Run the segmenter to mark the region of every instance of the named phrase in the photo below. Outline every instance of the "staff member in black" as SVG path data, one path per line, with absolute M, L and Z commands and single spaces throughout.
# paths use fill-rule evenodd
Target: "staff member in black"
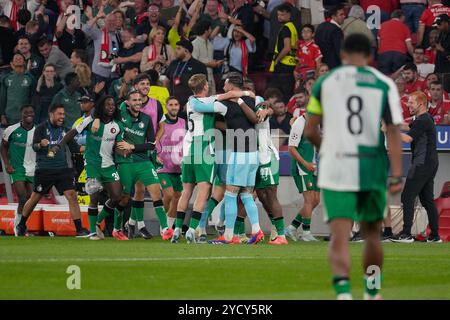
M 415 116 L 415 120 L 411 124 L 408 132 L 402 134 L 402 140 L 407 143 L 411 143 L 412 158 L 412 162 L 401 197 L 403 208 L 403 231 L 391 240 L 395 242 L 410 243 L 414 242 L 411 231 L 414 215 L 414 203 L 417 196 L 419 196 L 420 201 L 427 213 L 431 232 L 428 238 L 427 242 L 442 242 L 439 236 L 438 229 L 438 213 L 434 201 L 434 178 L 438 169 L 438 156 L 436 148 L 436 130 L 433 118 L 427 111 L 427 96 L 421 92 L 415 92 L 410 95 L 408 102 L 408 107 L 411 115 Z
M 177 97 L 181 106 L 184 106 L 187 102 L 192 93 L 191 89 L 189 87 L 188 82 L 192 75 L 197 74 L 203 74 L 207 75 L 207 70 L 205 64 L 193 58 L 192 57 L 193 46 L 190 41 L 183 39 L 176 43 L 176 48 L 175 55 L 177 59 L 171 62 L 165 74 L 170 80 L 170 94 Z M 185 119 L 185 113 L 183 117 Z
M 77 236 L 87 236 L 89 232 L 82 228 L 80 208 L 77 199 L 73 169 L 69 168 L 65 152 L 54 153 L 49 149 L 53 146 L 58 145 L 69 130 L 63 126 L 65 115 L 63 105 L 52 105 L 49 109 L 49 120 L 42 123 L 36 128 L 33 138 L 33 143 L 32 147 L 36 154 L 36 164 L 34 186 L 33 193 L 24 206 L 20 223 L 16 227 L 16 236 L 25 236 L 26 232 L 26 221 L 40 200 L 54 185 L 60 194 L 64 195 L 68 201 L 70 213 L 76 228 Z M 69 148 L 72 153 L 83 153 L 85 149 L 73 141 L 68 144 Z

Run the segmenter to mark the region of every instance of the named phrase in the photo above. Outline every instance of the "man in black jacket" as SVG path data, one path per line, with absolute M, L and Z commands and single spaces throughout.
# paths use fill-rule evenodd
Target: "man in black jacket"
M 331 21 L 321 23 L 317 28 L 315 34 L 315 43 L 319 46 L 324 58 L 321 60 L 328 65 L 330 69 L 334 68 L 341 65 L 341 61 L 340 56 L 341 46 L 344 36 L 341 27 L 345 19 L 345 14 L 344 9 L 342 5 L 334 6 L 330 11 Z
M 68 201 L 70 213 L 76 228 L 77 236 L 86 236 L 90 233 L 82 228 L 80 208 L 77 199 L 73 169 L 68 167 L 66 152 L 52 153 L 51 147 L 58 145 L 69 130 L 63 126 L 65 116 L 63 105 L 52 105 L 49 110 L 49 120 L 44 122 L 37 127 L 34 134 L 32 147 L 36 154 L 36 164 L 33 193 L 24 206 L 20 222 L 16 227 L 16 236 L 24 236 L 26 233 L 26 221 L 42 197 L 49 192 L 54 185 L 58 192 L 64 195 Z M 84 147 L 80 147 L 76 142 L 73 141 L 67 145 L 72 153 L 80 153 L 84 152 Z
M 421 92 L 415 92 L 410 95 L 408 102 L 408 107 L 411 115 L 415 116 L 415 120 L 410 124 L 409 132 L 402 134 L 402 142 L 411 143 L 412 161 L 401 197 L 403 208 L 403 231 L 391 240 L 395 242 L 408 243 L 414 242 L 411 232 L 414 216 L 414 202 L 418 195 L 422 205 L 426 210 L 431 231 L 427 242 L 442 242 L 439 236 L 438 229 L 438 213 L 434 201 L 434 178 L 437 172 L 439 164 L 436 148 L 436 130 L 433 118 L 427 111 L 427 96 Z

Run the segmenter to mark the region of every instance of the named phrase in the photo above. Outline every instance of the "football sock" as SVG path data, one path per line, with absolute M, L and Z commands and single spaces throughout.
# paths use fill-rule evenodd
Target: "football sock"
M 273 224 L 275 227 L 277 231 L 277 235 L 280 236 L 284 236 L 284 227 L 285 229 L 284 219 L 283 217 L 273 218 Z
M 220 207 L 220 212 L 218 226 L 224 226 L 225 220 L 225 201 L 223 201 Z
M 191 228 L 195 230 L 199 225 L 200 220 L 203 214 L 197 211 L 193 211 L 190 221 L 189 228 Z
M 122 230 L 123 224 L 123 212 L 124 208 L 122 206 L 118 205 L 117 206 L 114 212 L 114 231 L 118 231 Z
M 242 217 L 237 216 L 234 228 L 234 235 L 239 235 L 245 233 L 245 219 Z M 244 232 L 241 231 L 244 229 Z
M 212 197 L 208 200 L 205 210 L 202 214 L 199 225 L 201 229 L 205 229 L 207 224 L 207 220 L 211 215 L 218 203 L 219 202 Z
M 21 219 L 19 223 L 20 226 L 25 227 L 26 227 L 26 222 L 28 218 L 29 217 L 23 217 L 25 216 L 21 215 Z
M 254 234 L 261 230 L 260 228 L 258 210 L 253 198 L 252 194 L 248 193 L 241 193 L 240 196 L 241 199 L 245 208 L 248 217 L 252 226 L 252 234 Z
M 346 294 L 350 294 L 351 287 L 350 283 L 350 279 L 347 277 L 338 276 L 334 276 L 333 279 L 333 286 L 337 295 Z
M 81 219 L 74 219 L 73 221 L 75 225 L 77 233 L 78 232 L 82 230 L 82 226 Z
M 101 211 L 97 217 L 97 224 L 100 224 L 106 217 L 114 214 L 114 208 L 112 208 L 110 207 L 110 203 L 108 200 L 103 207 Z
M 268 213 L 269 218 L 272 224 L 275 225 L 274 222 L 274 218 L 272 214 L 273 213 Z
M 311 222 L 311 218 L 302 218 L 302 227 L 304 231 L 309 231 L 310 229 Z
M 185 212 L 178 211 L 177 214 L 175 225 L 175 227 L 181 229 L 183 225 L 185 217 Z
M 227 191 L 225 193 L 225 227 L 226 225 L 224 237 L 225 236 L 226 241 L 231 241 L 233 236 L 234 231 L 234 227 L 237 216 L 238 209 L 237 200 L 237 194 Z
M 153 204 L 155 209 L 155 213 L 158 218 L 159 222 L 160 222 L 160 226 L 163 230 L 167 228 L 167 216 L 163 205 L 163 201 L 161 200 L 155 200 Z
M 303 219 L 301 215 L 299 214 L 297 214 L 297 215 L 291 223 L 291 225 L 295 227 L 297 229 L 299 228 L 302 223 L 302 219 Z
M 90 233 L 95 233 L 96 231 L 96 225 L 98 213 L 98 208 L 96 207 L 88 207 L 88 211 L 89 229 Z
M 138 230 L 142 230 L 140 229 L 145 228 L 145 224 L 144 221 L 138 221 L 137 224 L 138 226 Z
M 167 223 L 169 228 L 173 228 L 176 218 L 171 217 L 167 216 Z

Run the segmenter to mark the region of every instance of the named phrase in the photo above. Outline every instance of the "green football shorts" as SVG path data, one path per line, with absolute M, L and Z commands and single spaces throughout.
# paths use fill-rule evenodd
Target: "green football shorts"
M 158 174 L 161 184 L 162 189 L 166 189 L 172 187 L 175 192 L 180 192 L 183 190 L 183 186 L 181 180 L 181 174 L 175 173 L 158 173 Z
M 379 190 L 363 191 L 355 192 L 337 191 L 322 189 L 321 192 L 321 201 L 323 204 L 325 221 L 328 222 L 340 218 L 346 218 L 355 221 L 374 222 L 383 220 L 385 216 L 385 209 L 387 202 L 387 194 L 386 189 Z
M 26 176 L 25 172 L 15 172 L 10 175 L 11 179 L 11 183 L 13 184 L 16 182 L 22 181 L 26 183 L 29 183 L 33 184 L 34 182 L 34 176 Z
M 85 167 L 86 171 L 86 177 L 89 179 L 96 179 L 100 182 L 103 183 L 108 183 L 118 181 L 120 180 L 120 177 L 117 171 L 115 166 L 111 166 L 104 168 L 87 164 Z
M 317 176 L 316 176 L 311 173 L 312 174 L 304 175 L 293 176 L 296 185 L 299 193 L 302 193 L 308 191 L 314 191 L 319 192 L 320 190 L 318 186 L 317 185 Z
M 255 189 L 264 189 L 268 187 L 275 186 L 279 185 L 279 159 L 278 161 L 273 154 L 270 162 L 264 165 L 259 166 L 256 174 Z
M 123 163 L 119 164 L 118 169 L 119 174 L 121 182 L 123 186 L 123 191 L 128 194 L 131 193 L 133 186 L 136 182 L 143 182 L 144 186 L 148 186 L 154 184 L 159 184 L 160 182 L 156 171 L 153 165 L 150 161 L 144 161 L 140 162 L 128 163 Z

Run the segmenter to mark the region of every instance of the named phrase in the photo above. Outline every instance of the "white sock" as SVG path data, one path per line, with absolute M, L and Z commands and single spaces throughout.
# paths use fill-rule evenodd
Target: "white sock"
M 252 234 L 254 234 L 260 231 L 261 230 L 260 227 L 259 223 L 256 223 L 252 225 Z
M 200 234 L 201 235 L 207 234 L 206 233 L 206 228 L 199 228 Z
M 229 228 L 225 229 L 225 231 L 224 236 L 226 241 L 231 241 L 233 237 L 234 229 L 235 228 L 230 228 L 228 229 Z
M 136 220 L 130 218 L 128 222 L 129 225 L 134 226 L 136 225 Z
M 195 229 L 194 229 L 191 227 L 190 226 L 187 232 L 194 233 L 195 235 Z
M 145 225 L 144 221 L 139 221 L 137 222 L 138 228 L 139 230 L 145 227 Z
M 217 224 L 217 227 L 223 227 L 225 223 L 225 221 L 223 220 L 219 220 Z
M 114 228 L 113 231 L 114 232 L 118 232 L 122 230 Z
M 175 222 L 176 218 L 171 217 L 167 217 L 167 223 L 169 228 L 173 228 L 172 227 Z
M 294 227 L 296 226 L 290 225 L 288 227 L 289 230 L 294 232 L 298 229 Z

